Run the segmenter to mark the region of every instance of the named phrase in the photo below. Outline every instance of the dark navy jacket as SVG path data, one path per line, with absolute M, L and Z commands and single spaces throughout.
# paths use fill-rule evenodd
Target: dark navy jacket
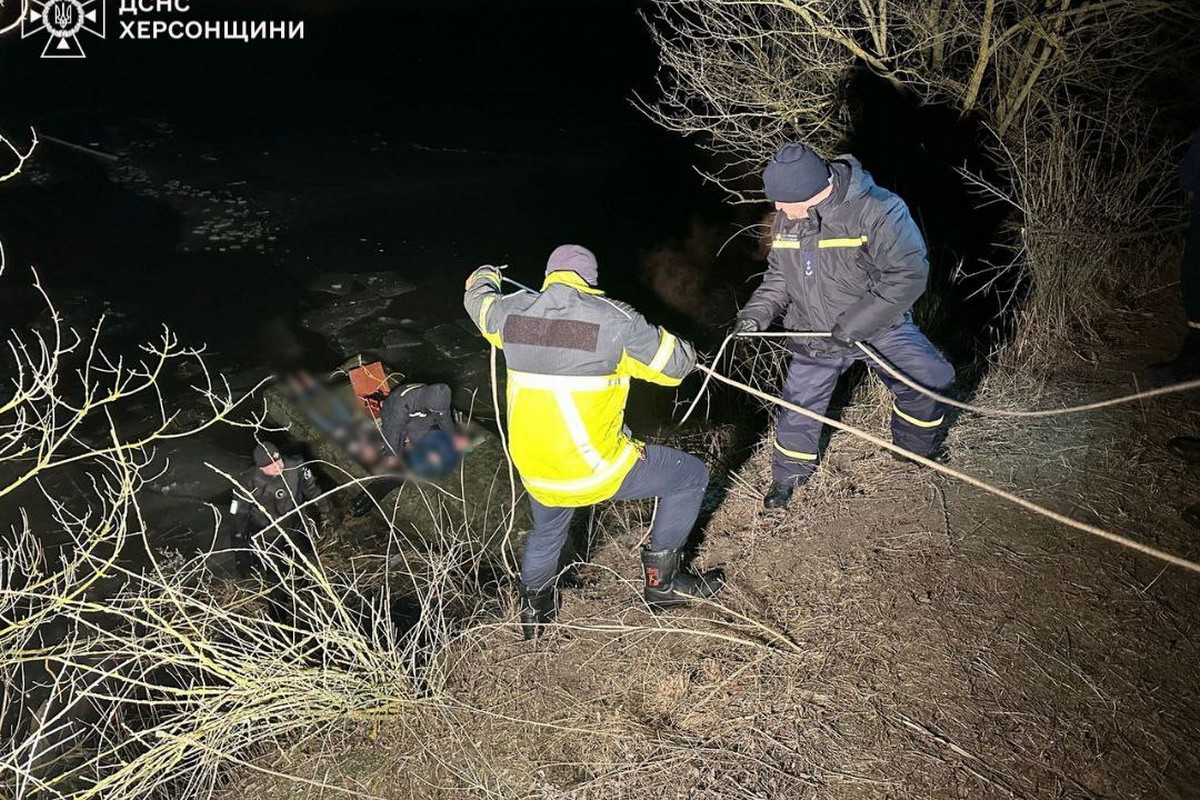
M 284 471 L 279 476 L 268 476 L 255 466 L 247 470 L 240 476 L 240 488 L 235 490 L 231 510 L 237 535 L 246 537 L 269 528 L 275 520 L 282 519 L 280 526 L 287 530 L 303 530 L 305 526 L 304 511 L 292 513 L 297 507 L 314 500 L 319 512 L 328 516 L 330 508 L 327 499 L 317 499 L 321 494 L 312 471 L 298 459 L 284 458 Z
M 451 414 L 452 394 L 450 387 L 445 384 L 435 384 L 429 385 L 417 383 L 398 387 L 389 394 L 383 405 L 381 426 L 385 441 L 398 454 L 404 452 L 406 438 L 415 443 L 435 428 L 453 434 L 455 427 Z
M 842 155 L 830 162 L 834 194 L 810 210 L 808 219 L 791 221 L 780 211 L 774 221 L 767 273 L 739 316 L 756 320 L 765 329 L 785 310 L 784 327 L 797 331 L 833 332 L 846 341 L 868 341 L 909 319 L 912 306 L 925 290 L 929 271 L 926 245 L 903 199 L 876 184 L 854 156 Z

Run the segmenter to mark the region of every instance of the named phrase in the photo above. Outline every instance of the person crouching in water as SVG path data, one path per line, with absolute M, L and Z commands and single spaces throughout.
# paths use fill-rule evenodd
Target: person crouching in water
M 421 479 L 436 480 L 446 476 L 457 468 L 470 444 L 469 438 L 460 432 L 452 414 L 452 393 L 449 385 L 414 383 L 397 387 L 389 394 L 383 404 L 381 415 L 381 429 L 385 444 L 386 459 L 395 458 L 392 464 Z

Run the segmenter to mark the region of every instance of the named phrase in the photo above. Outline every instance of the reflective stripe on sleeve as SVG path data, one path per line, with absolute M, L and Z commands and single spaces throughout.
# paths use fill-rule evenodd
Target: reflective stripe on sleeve
M 662 372 L 667 363 L 674 352 L 676 344 L 676 337 L 672 334 L 664 330 L 661 342 L 655 357 L 649 365 L 650 369 L 657 372 Z
M 780 238 L 775 238 L 772 242 L 772 247 L 776 249 L 800 249 L 800 242 L 797 240 L 784 239 Z

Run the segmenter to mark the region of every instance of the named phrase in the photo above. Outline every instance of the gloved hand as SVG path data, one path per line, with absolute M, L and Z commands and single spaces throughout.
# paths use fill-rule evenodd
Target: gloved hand
M 804 345 L 810 355 L 817 358 L 841 358 L 854 354 L 858 349 L 854 342 L 842 338 L 836 332 L 828 337 L 816 337 L 805 341 Z
M 738 316 L 730 330 L 730 334 L 735 336 L 742 333 L 759 332 L 762 328 L 758 321 L 750 317 Z
M 488 279 L 498 287 L 501 282 L 501 275 L 500 268 L 492 265 L 483 265 L 472 272 L 468 277 L 466 281 L 466 286 L 468 289 L 480 279 Z

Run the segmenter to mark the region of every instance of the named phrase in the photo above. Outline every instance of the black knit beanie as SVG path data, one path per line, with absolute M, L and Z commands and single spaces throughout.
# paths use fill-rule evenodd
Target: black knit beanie
M 806 201 L 822 191 L 828 184 L 830 173 L 828 165 L 812 150 L 803 144 L 792 142 L 782 146 L 765 168 L 763 175 L 765 194 L 770 201 L 788 203 Z

